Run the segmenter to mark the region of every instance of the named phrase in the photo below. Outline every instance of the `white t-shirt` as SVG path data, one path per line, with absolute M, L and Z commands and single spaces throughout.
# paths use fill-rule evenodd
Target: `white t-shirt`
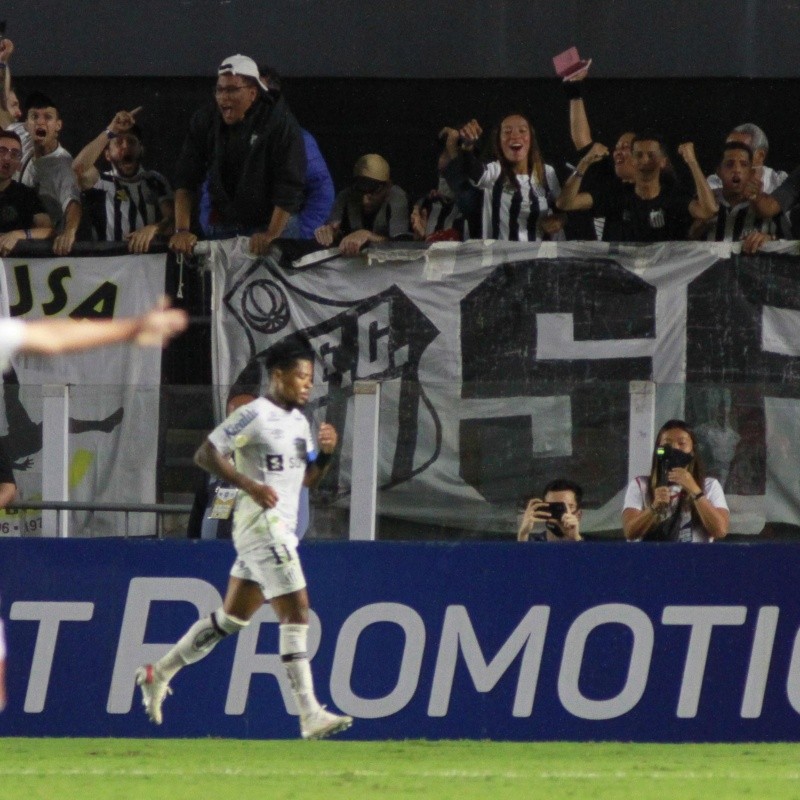
M 641 511 L 648 506 L 647 496 L 648 476 L 639 476 L 631 481 L 628 485 L 623 506 L 624 510 L 629 508 Z M 703 527 L 693 523 L 690 510 L 686 509 L 681 516 L 678 541 L 687 542 L 708 542 L 712 540 Z M 728 506 L 720 483 L 714 478 L 706 477 L 704 483 L 703 489 L 711 505 L 728 511 Z M 675 485 L 670 485 L 670 513 L 674 512 L 682 487 Z
M 11 359 L 19 349 L 23 341 L 23 328 L 24 324 L 20 319 L 4 318 L 0 318 L 0 372 L 5 371 L 9 365 Z
M 208 436 L 208 440 L 224 455 L 234 455 L 237 471 L 258 482 L 271 486 L 279 497 L 275 508 L 282 523 L 278 532 L 268 523 L 265 511 L 242 490 L 237 493 L 233 535 L 235 546 L 239 549 L 255 541 L 271 540 L 297 545 L 296 529 L 299 499 L 308 462 L 315 458 L 315 448 L 308 421 L 299 409 L 285 410 L 264 397 L 260 397 L 236 410 Z

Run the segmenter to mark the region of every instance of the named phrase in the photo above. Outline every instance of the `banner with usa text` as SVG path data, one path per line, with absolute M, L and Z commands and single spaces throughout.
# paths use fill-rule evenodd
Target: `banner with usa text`
M 139 348 L 121 345 L 95 351 L 53 358 L 18 356 L 4 379 L 0 412 L 0 442 L 11 460 L 20 500 L 42 499 L 42 384 L 69 385 L 69 500 L 76 502 L 140 503 L 155 502 L 155 466 L 157 461 L 161 352 L 156 348 Z M 2 301 L 8 314 L 27 320 L 49 318 L 110 318 L 137 315 L 153 306 L 164 290 L 165 258 L 163 254 L 102 257 L 4 258 L 5 291 Z M 120 517 L 98 512 L 72 512 L 70 535 L 83 536 L 110 535 L 121 531 Z M 36 535 L 41 533 L 41 512 L 0 513 L 0 535 Z M 133 513 L 128 531 L 132 534 L 153 534 L 153 515 L 140 519 Z

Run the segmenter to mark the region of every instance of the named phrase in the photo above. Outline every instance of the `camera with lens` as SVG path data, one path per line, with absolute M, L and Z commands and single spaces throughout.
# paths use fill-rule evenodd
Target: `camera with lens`
M 557 524 L 568 511 L 566 504 L 562 502 L 550 502 L 545 504 L 542 510 L 546 510 L 551 515 L 552 519 L 545 522 L 546 529 L 558 537 L 563 537 L 563 533 Z
M 657 486 L 665 486 L 669 485 L 668 474 L 672 469 L 685 467 L 689 465 L 693 459 L 693 455 L 667 445 L 661 445 L 656 450 L 656 455 L 658 482 Z

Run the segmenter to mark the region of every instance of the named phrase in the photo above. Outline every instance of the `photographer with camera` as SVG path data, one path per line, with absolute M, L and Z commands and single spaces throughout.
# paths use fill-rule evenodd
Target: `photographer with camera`
M 529 500 L 522 517 L 517 536 L 517 541 L 583 541 L 580 532 L 581 504 L 583 491 L 580 485 L 567 479 L 559 478 L 548 483 L 544 491 L 544 500 L 537 498 Z M 537 523 L 541 523 L 545 526 L 543 531 L 535 533 L 534 529 Z
M 658 431 L 650 475 L 636 477 L 629 484 L 626 492 L 622 516 L 623 530 L 626 539 L 630 541 L 660 541 L 707 542 L 722 538 L 728 534 L 730 515 L 721 485 L 715 478 L 707 477 L 701 460 L 696 451 L 696 436 L 683 420 L 671 419 Z

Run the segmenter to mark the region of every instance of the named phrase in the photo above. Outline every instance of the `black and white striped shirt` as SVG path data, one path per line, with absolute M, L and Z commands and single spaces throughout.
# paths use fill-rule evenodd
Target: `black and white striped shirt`
M 750 202 L 746 200 L 732 205 L 723 197 L 721 188 L 713 191 L 718 202 L 719 210 L 715 218 L 710 221 L 706 236 L 706 241 L 729 242 L 736 242 L 740 241 L 752 232 L 756 231 L 780 237 L 782 228 L 780 216 L 766 219 L 757 216 Z
M 555 197 L 560 193 L 560 185 L 553 166 L 545 165 L 545 187 L 534 176 L 518 175 L 519 189 L 506 184 L 499 161 L 494 161 L 486 165 L 480 179 L 473 184 L 484 192 L 483 209 L 483 236 L 490 239 L 514 241 L 537 241 L 542 239 L 541 230 L 538 225 L 539 221 L 551 213 Z
M 124 178 L 114 170 L 102 172 L 93 187 L 85 193 L 90 212 L 93 235 L 98 241 L 124 241 L 126 235 L 145 226 L 159 222 L 162 218 L 161 203 L 174 197 L 171 188 L 165 178 L 158 172 L 141 168 L 132 178 Z

